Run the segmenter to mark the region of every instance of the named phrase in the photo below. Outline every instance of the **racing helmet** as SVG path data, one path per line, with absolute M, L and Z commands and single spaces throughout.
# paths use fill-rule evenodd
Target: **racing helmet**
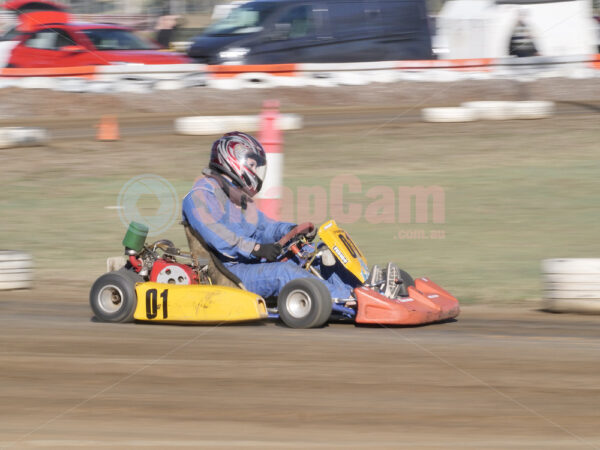
M 253 137 L 245 133 L 235 131 L 226 134 L 212 144 L 209 168 L 226 175 L 246 193 L 251 196 L 255 195 L 260 191 L 266 172 L 266 157 L 265 152 L 261 144 Z

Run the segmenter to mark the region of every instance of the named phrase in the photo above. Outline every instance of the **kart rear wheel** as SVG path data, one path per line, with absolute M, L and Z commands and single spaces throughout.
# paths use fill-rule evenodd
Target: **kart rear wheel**
M 282 321 L 288 326 L 292 328 L 313 328 L 323 326 L 328 320 L 331 315 L 332 307 L 332 302 L 330 292 L 321 280 L 310 278 L 300 278 L 291 281 L 284 286 L 279 295 L 277 301 L 279 314 Z
M 143 278 L 133 271 L 123 268 L 118 271 L 107 273 L 99 277 L 93 285 L 90 292 L 90 306 L 96 318 L 104 322 L 132 322 L 137 303 L 137 299 L 135 289 L 135 283 L 144 281 Z

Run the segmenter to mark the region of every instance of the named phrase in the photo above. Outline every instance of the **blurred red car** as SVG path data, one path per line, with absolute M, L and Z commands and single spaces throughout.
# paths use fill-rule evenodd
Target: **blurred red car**
M 67 23 L 71 21 L 71 17 L 64 5 L 55 2 L 44 0 L 11 0 L 1 5 L 1 7 L 13 13 L 17 16 L 18 20 L 17 24 L 7 29 L 3 29 L 0 37 L 0 41 L 12 41 L 19 40 L 20 36 L 28 32 L 34 31 L 38 27 L 47 23 Z
M 13 49 L 8 61 L 7 67 L 31 68 L 62 67 L 93 65 L 126 64 L 130 63 L 145 64 L 183 64 L 192 62 L 183 55 L 160 51 L 158 46 L 137 36 L 131 29 L 121 26 L 109 24 L 75 23 L 46 23 L 20 36 L 20 43 Z

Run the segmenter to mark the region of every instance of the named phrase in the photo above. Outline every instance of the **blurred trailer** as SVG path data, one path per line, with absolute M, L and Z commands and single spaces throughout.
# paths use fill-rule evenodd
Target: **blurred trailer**
M 596 34 L 591 2 L 587 0 L 569 0 L 565 1 L 543 0 L 449 0 L 443 7 L 437 19 L 439 35 L 437 45 L 443 48 L 444 57 L 450 59 L 485 58 L 499 58 L 511 56 L 511 43 L 524 34 L 528 35 L 529 43 L 536 50 L 530 55 L 553 56 L 596 54 Z

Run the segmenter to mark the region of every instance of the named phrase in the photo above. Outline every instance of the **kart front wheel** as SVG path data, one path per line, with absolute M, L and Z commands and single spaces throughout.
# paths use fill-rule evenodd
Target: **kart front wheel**
M 137 303 L 135 287 L 135 282 L 142 282 L 143 278 L 137 274 L 124 268 L 117 271 L 107 273 L 99 277 L 92 286 L 90 293 L 90 306 L 96 318 L 104 322 L 132 322 Z
M 320 280 L 311 278 L 300 278 L 291 281 L 284 286 L 279 295 L 277 302 L 279 315 L 282 321 L 288 326 L 292 328 L 313 328 L 323 326 L 328 320 L 331 315 L 332 307 L 332 301 L 330 293 L 326 286 Z

